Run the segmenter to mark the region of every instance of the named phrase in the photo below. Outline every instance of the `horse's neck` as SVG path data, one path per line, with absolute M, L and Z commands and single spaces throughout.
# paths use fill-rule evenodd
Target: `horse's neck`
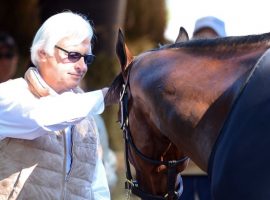
M 183 91 L 179 91 L 179 100 L 176 104 L 175 110 L 179 112 L 172 121 L 178 121 L 179 124 L 186 124 L 184 125 L 172 125 L 172 132 L 178 132 L 178 136 L 172 135 L 172 140 L 177 142 L 181 147 L 203 170 L 207 171 L 209 158 L 216 140 L 223 125 L 231 109 L 233 104 L 248 76 L 251 69 L 256 63 L 258 59 L 264 51 L 263 49 L 261 52 L 254 53 L 244 56 L 235 57 L 233 61 L 229 61 L 211 66 L 209 67 L 215 67 L 221 69 L 214 74 L 208 74 L 204 77 L 210 77 L 209 80 L 203 80 L 206 78 L 201 78 L 203 71 L 212 70 L 206 66 L 199 67 L 200 71 L 196 74 L 191 71 L 190 74 L 195 78 L 189 82 L 194 84 L 194 89 L 190 87 Z M 172 80 L 174 87 L 179 88 L 182 86 L 176 84 L 177 80 Z M 204 90 L 198 89 L 198 87 L 204 88 Z M 185 73 L 190 70 L 190 66 Z M 188 94 L 184 98 L 183 94 Z M 181 116 L 181 120 L 179 120 L 179 116 Z
M 231 87 L 211 105 L 198 124 L 192 133 L 193 145 L 193 149 L 190 151 L 190 155 L 195 162 L 204 170 L 207 171 L 209 158 L 211 154 L 214 145 L 219 134 L 228 115 L 231 109 L 235 99 L 239 93 L 241 89 L 240 85 L 244 84 L 243 79 L 247 76 L 243 76 L 243 78 L 237 81 L 240 84 L 235 84 Z

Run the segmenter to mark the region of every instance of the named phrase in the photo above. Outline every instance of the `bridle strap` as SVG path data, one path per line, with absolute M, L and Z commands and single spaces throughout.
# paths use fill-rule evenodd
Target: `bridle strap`
M 189 157 L 185 157 L 181 159 L 177 160 L 165 161 L 155 160 L 151 159 L 140 152 L 134 144 L 129 131 L 125 130 L 124 132 L 125 138 L 125 151 L 126 173 L 126 177 L 127 179 L 125 184 L 126 188 L 127 189 L 131 189 L 132 192 L 138 196 L 142 198 L 145 197 L 145 199 L 151 199 L 155 200 L 162 199 L 166 200 L 169 197 L 175 196 L 175 200 L 176 199 L 181 196 L 182 186 L 181 184 L 178 185 L 179 189 L 179 193 L 175 188 L 175 181 L 177 178 L 178 173 L 177 172 L 177 166 L 182 163 L 186 161 Z M 151 195 L 146 193 L 140 189 L 137 181 L 133 179 L 130 168 L 130 164 L 128 154 L 129 149 L 129 144 L 135 151 L 137 155 L 144 160 L 154 165 L 164 165 L 168 168 L 167 175 L 167 194 L 163 196 Z
M 128 112 L 128 99 L 129 99 L 128 95 L 127 90 L 129 86 L 129 69 L 126 83 L 123 86 L 122 92 L 120 94 L 120 98 L 121 120 L 121 128 L 123 131 L 123 135 L 125 143 L 125 155 L 126 173 L 126 177 L 125 188 L 131 190 L 133 194 L 138 196 L 143 199 L 156 200 L 165 200 L 169 198 L 172 199 L 178 199 L 182 193 L 175 190 L 175 181 L 177 177 L 177 165 L 178 165 L 186 161 L 189 157 L 185 157 L 181 159 L 177 160 L 166 161 L 160 160 L 154 160 L 143 154 L 136 146 L 133 141 L 131 133 L 130 133 L 128 117 L 129 113 Z M 129 158 L 129 144 L 137 155 L 142 159 L 154 165 L 164 165 L 168 168 L 167 177 L 168 177 L 167 184 L 168 193 L 166 195 L 162 196 L 155 195 L 149 194 L 140 189 L 137 181 L 133 179 L 131 172 Z M 180 191 L 182 190 L 182 185 L 179 183 Z
M 126 139 L 127 143 L 131 145 L 131 146 L 139 157 L 148 162 L 154 165 L 164 165 L 168 167 L 173 167 L 181 163 L 182 163 L 188 159 L 189 158 L 185 156 L 184 158 L 177 160 L 166 161 L 160 160 L 154 160 L 143 154 L 137 147 L 134 143 L 132 137 L 130 133 L 129 127 L 126 128 L 127 137 Z

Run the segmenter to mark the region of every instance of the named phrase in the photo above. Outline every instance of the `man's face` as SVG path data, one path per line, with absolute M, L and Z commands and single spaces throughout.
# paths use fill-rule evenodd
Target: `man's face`
M 14 75 L 16 71 L 18 62 L 18 57 L 16 53 L 12 50 L 9 48 L 5 46 L 1 46 L 0 44 L 0 83 L 9 80 L 7 79 L 11 79 Z
M 53 56 L 51 56 L 44 52 L 40 52 L 40 58 L 41 56 L 40 62 L 38 67 L 41 75 L 47 84 L 59 94 L 72 89 L 76 88 L 80 83 L 87 71 L 87 65 L 84 61 L 84 59 L 82 56 L 77 62 L 71 61 L 68 57 L 68 53 L 56 47 Z M 57 46 L 69 52 L 77 52 L 83 55 L 89 54 L 90 45 L 90 41 L 87 39 L 78 45 L 70 45 L 68 37 L 58 43 Z

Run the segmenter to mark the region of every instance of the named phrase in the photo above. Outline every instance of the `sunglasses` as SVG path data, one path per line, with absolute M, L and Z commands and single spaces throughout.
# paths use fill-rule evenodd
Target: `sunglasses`
M 55 44 L 55 48 L 56 48 L 65 52 L 65 54 L 66 52 L 68 56 L 68 60 L 74 63 L 80 60 L 81 56 L 82 57 L 84 58 L 84 62 L 88 65 L 90 65 L 93 61 L 95 57 L 94 55 L 90 54 L 82 55 L 81 53 L 77 52 L 70 52 L 56 45 Z

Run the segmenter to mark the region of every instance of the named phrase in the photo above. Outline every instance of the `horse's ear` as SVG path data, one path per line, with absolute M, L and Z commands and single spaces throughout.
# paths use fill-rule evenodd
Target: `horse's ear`
M 130 52 L 125 42 L 124 36 L 121 30 L 122 29 L 119 29 L 117 42 L 116 47 L 116 53 L 120 62 L 121 66 L 122 73 L 125 77 L 126 74 L 125 71 L 128 65 L 129 65 L 133 58 L 133 56 Z
M 176 39 L 175 43 L 188 41 L 189 39 L 189 37 L 187 31 L 182 27 L 180 27 L 179 33 L 177 39 Z

